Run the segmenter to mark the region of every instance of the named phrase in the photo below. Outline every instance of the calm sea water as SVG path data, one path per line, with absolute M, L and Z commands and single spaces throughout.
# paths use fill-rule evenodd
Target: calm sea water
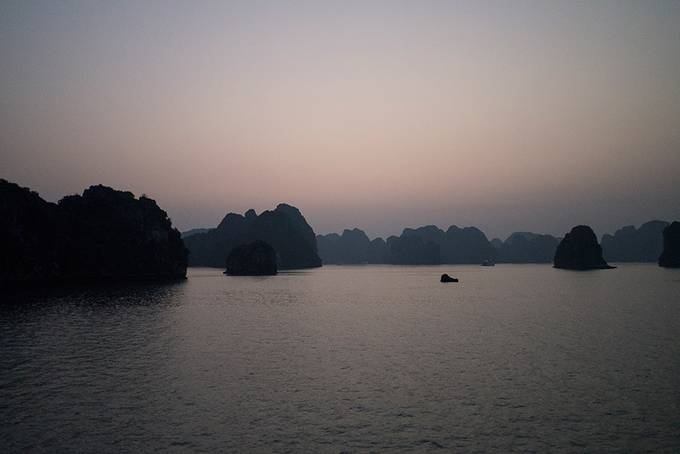
M 142 285 L 62 290 L 48 294 L 4 295 L 0 311 L 0 447 L 1 452 L 236 451 L 244 452 L 489 451 L 680 451 L 680 271 L 665 270 L 653 265 L 624 265 L 615 270 L 571 272 L 540 265 L 413 267 L 387 266 L 328 267 L 261 278 L 227 277 L 214 269 L 191 269 L 188 281 L 170 285 Z M 442 271 L 460 278 L 459 284 L 439 284 Z

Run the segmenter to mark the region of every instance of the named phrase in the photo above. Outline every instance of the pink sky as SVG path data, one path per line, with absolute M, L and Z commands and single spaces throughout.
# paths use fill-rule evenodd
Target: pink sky
M 300 207 L 318 234 L 359 226 L 372 236 L 399 233 L 403 227 L 431 224 L 479 225 L 491 238 L 524 229 L 561 235 L 574 224 L 589 223 L 600 233 L 655 218 L 680 219 L 680 2 L 375 2 L 104 2 L 11 2 L 0 5 L 0 176 L 37 190 L 50 201 L 98 182 L 155 198 L 180 229 L 215 226 L 227 211 L 264 210 L 284 201 Z

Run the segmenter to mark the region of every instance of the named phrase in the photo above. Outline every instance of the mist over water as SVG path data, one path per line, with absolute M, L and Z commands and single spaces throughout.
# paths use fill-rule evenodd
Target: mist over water
M 639 451 L 680 450 L 680 342 L 680 273 L 650 264 L 622 264 L 615 270 L 576 272 L 557 270 L 547 265 L 447 266 L 332 266 L 262 278 L 226 277 L 217 269 L 190 269 L 188 281 L 167 285 L 108 286 L 43 293 L 4 294 L 0 314 L 0 443 L 9 452 L 218 451 L 326 452 L 380 450 L 407 452 L 434 450 Z M 446 272 L 461 279 L 459 284 L 439 284 L 439 274 Z

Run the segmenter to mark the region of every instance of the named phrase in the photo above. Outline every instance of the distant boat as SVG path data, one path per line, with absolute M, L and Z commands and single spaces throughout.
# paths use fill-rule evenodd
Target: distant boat
M 495 262 L 493 260 L 487 259 L 482 262 L 481 266 L 495 266 Z

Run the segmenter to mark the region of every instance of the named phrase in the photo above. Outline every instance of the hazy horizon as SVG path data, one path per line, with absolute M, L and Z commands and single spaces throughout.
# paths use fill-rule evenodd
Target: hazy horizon
M 628 2 L 386 2 L 59 2 L 3 2 L 0 12 L 0 176 L 37 191 L 50 202 L 98 183 L 154 197 L 180 230 L 216 226 L 227 212 L 262 211 L 283 202 L 298 206 L 317 233 L 341 232 L 345 228 L 361 227 L 371 238 L 399 234 L 403 228 L 434 224 L 445 230 L 449 225 L 480 227 L 490 239 L 522 230 L 561 236 L 576 224 L 590 224 L 599 236 L 627 225 L 680 217 L 680 1 Z

